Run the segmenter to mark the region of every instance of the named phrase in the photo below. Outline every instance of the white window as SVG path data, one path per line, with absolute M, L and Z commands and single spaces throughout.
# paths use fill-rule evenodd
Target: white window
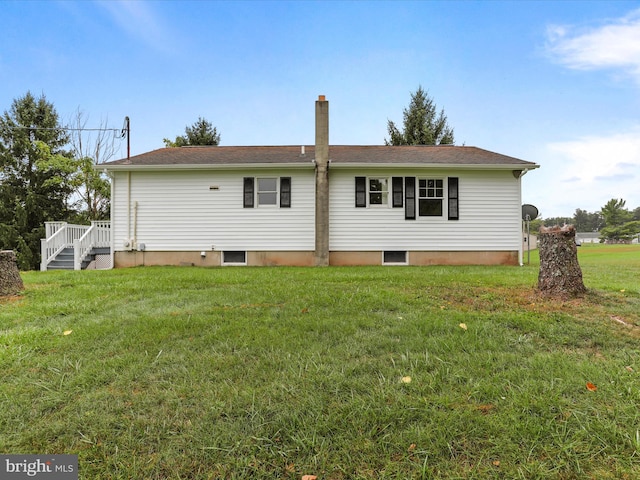
M 375 205 L 388 206 L 389 184 L 389 178 L 368 178 L 368 193 L 369 205 Z
M 418 179 L 418 208 L 419 216 L 442 216 L 443 212 L 444 189 L 443 186 L 444 184 L 443 179 Z
M 277 205 L 278 191 L 278 178 L 257 178 L 257 200 L 258 206 L 271 205 Z

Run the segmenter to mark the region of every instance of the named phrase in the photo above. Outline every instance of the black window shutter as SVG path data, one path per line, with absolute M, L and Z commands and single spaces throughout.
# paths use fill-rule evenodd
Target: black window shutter
M 280 208 L 291 208 L 291 177 L 280 177 Z
M 392 177 L 392 207 L 397 208 L 403 208 L 403 177 Z
M 410 220 L 416 220 L 416 194 L 415 187 L 416 181 L 415 177 L 405 177 L 405 219 Z
M 254 208 L 254 177 L 244 177 L 244 193 L 243 208 Z
M 459 220 L 459 179 L 456 177 L 448 177 L 448 220 Z
M 355 207 L 366 207 L 366 177 L 355 177 Z

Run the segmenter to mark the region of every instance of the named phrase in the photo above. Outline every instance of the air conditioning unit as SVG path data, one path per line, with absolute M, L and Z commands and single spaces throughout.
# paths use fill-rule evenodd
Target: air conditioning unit
M 134 239 L 129 238 L 125 238 L 123 242 L 123 247 L 128 251 L 132 251 L 134 248 L 135 244 Z

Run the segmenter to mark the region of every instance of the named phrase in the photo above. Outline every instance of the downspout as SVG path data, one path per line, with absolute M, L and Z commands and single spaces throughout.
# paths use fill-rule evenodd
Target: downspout
M 108 172 L 105 168 L 104 172 L 109 176 L 110 180 L 110 220 L 111 220 L 109 229 L 110 231 L 109 237 L 110 236 L 110 267 L 112 270 L 115 266 L 115 234 L 114 236 L 115 228 L 115 217 L 114 213 L 115 209 L 115 174 Z
M 137 251 L 138 247 L 137 243 L 137 239 L 138 207 L 138 201 L 134 201 L 134 210 L 133 231 L 133 239 L 132 244 L 133 246 Z
M 522 192 L 521 179 L 528 171 L 528 169 L 521 170 L 514 170 L 513 173 L 514 176 L 517 180 L 518 184 L 519 200 L 519 205 L 522 210 Z M 524 266 L 523 238 L 523 234 L 522 221 L 520 223 L 520 230 L 518 252 L 518 261 L 520 266 Z
M 129 170 L 127 173 L 127 236 L 126 241 L 130 243 L 131 237 L 131 173 Z
M 329 266 L 329 181 L 328 177 L 329 161 L 329 119 L 328 114 L 329 106 L 324 95 L 320 95 L 316 101 L 315 114 L 316 127 L 315 130 L 315 162 L 316 166 L 315 175 L 315 183 L 316 187 L 315 196 L 315 266 Z

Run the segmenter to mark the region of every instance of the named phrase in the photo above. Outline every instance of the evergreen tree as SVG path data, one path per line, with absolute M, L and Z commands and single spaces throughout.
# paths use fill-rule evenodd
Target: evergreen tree
M 452 128 L 448 125 L 446 116 L 443 108 L 438 115 L 436 106 L 432 98 L 419 86 L 416 92 L 412 93 L 409 107 L 403 110 L 403 131 L 398 128 L 393 121 L 388 120 L 388 127 L 389 139 L 385 139 L 385 144 L 394 146 L 403 145 L 431 145 L 454 144 L 454 133 Z
M 166 147 L 180 147 L 185 146 L 208 145 L 216 146 L 219 145 L 220 139 L 220 135 L 217 131 L 217 128 L 212 126 L 211 122 L 210 122 L 200 116 L 197 121 L 190 127 L 185 127 L 185 136 L 177 136 L 174 142 L 166 138 L 163 141 Z
M 40 261 L 40 240 L 45 237 L 44 222 L 64 220 L 68 214 L 68 201 L 73 190 L 70 180 L 77 167 L 76 163 L 63 148 L 68 142 L 68 136 L 61 125 L 55 108 L 43 95 L 37 99 L 29 91 L 25 96 L 14 100 L 9 111 L 5 111 L 0 120 L 0 249 L 16 250 L 18 264 L 21 269 L 37 269 Z
M 633 218 L 633 214 L 625 208 L 626 201 L 622 199 L 611 199 L 603 206 L 600 212 L 605 221 L 606 227 L 614 227 L 619 226 L 629 221 Z

